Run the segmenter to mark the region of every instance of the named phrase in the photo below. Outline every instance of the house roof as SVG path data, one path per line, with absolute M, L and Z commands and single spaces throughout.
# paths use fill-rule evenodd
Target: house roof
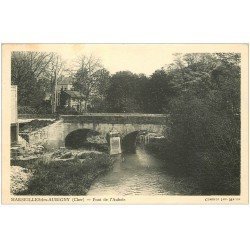
M 66 86 L 67 90 L 69 86 L 71 89 L 73 85 L 73 82 L 72 77 L 60 77 L 58 80 L 56 87 L 56 88 L 59 92 L 63 87 L 64 90 Z
M 78 91 L 68 90 L 64 90 L 63 92 L 70 96 L 72 98 L 80 98 L 78 99 L 83 98 L 85 97 L 85 96 L 79 92 Z
M 59 81 L 58 79 L 58 85 L 72 85 L 73 80 L 74 79 L 70 76 L 66 77 L 62 77 Z

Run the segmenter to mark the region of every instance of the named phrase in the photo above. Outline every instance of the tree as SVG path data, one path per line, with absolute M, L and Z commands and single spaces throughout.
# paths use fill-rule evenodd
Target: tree
M 145 103 L 145 106 L 146 112 L 151 113 L 164 113 L 168 112 L 169 108 L 168 102 L 174 97 L 176 93 L 175 86 L 171 80 L 172 76 L 169 74 L 162 68 L 163 69 L 157 70 L 151 75 L 147 84 L 146 88 L 144 88 L 144 95 L 147 100 Z
M 55 53 L 51 54 L 53 55 L 50 66 L 50 71 L 49 69 L 51 88 L 51 99 L 52 113 L 55 113 L 56 111 L 57 104 L 56 101 L 58 97 L 57 94 L 57 90 L 56 92 L 58 82 L 62 79 L 62 74 L 65 68 L 65 63 L 60 56 Z
M 238 194 L 240 189 L 240 97 L 240 58 L 238 54 L 186 54 L 179 58 L 177 63 L 169 69 L 169 73 L 173 74 L 172 83 L 178 86 L 179 93 L 170 103 L 170 111 L 172 123 L 171 132 L 169 139 L 170 143 L 168 150 L 168 155 L 175 164 L 175 169 L 176 173 L 190 175 L 194 176 L 201 192 L 208 194 Z
M 93 103 L 92 103 L 95 98 L 101 93 L 102 86 L 107 85 L 108 83 L 109 74 L 108 71 L 103 68 L 101 64 L 99 59 L 97 59 L 92 56 L 88 57 L 87 56 L 83 56 L 79 58 L 78 57 L 76 71 L 74 74 L 74 80 L 73 84 L 75 89 L 81 92 L 85 97 L 85 110 L 87 111 L 89 106 L 92 106 Z
M 107 99 L 108 95 L 108 91 L 110 87 L 110 73 L 104 68 L 102 68 L 96 72 L 96 75 L 99 83 L 97 85 L 97 89 L 96 93 L 92 98 L 90 110 L 93 112 L 107 112 L 108 108 L 108 104 Z
M 48 66 L 52 60 L 53 56 L 53 53 L 41 52 L 12 52 L 11 57 L 11 61 L 12 73 L 11 71 L 12 82 L 16 83 L 20 83 L 21 81 L 26 79 L 28 78 L 30 73 L 34 74 L 34 76 L 37 80 L 45 74 L 48 68 Z
M 128 112 L 132 113 L 135 112 L 141 112 L 140 101 L 138 97 L 142 94 L 139 91 L 141 86 L 140 81 L 140 77 L 137 75 L 129 71 L 120 71 L 111 76 L 110 83 L 110 87 L 108 93 L 108 97 L 107 95 L 109 106 L 109 111 L 111 112 L 115 112 L 119 113 Z
M 54 93 L 54 91 L 57 80 L 63 69 L 63 63 L 61 59 L 58 55 L 54 53 L 40 52 L 12 52 L 11 59 L 11 83 L 18 86 L 18 99 L 19 105 L 26 106 L 36 107 L 40 105 L 43 101 L 45 97 L 46 93 Z

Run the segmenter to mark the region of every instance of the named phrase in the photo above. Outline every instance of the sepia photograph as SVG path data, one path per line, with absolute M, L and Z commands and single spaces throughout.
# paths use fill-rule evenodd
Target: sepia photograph
M 4 250 L 90 249 L 127 250 L 139 249 L 148 250 L 175 250 L 248 249 L 250 225 L 249 181 L 249 63 L 250 19 L 248 1 L 186 0 L 168 1 L 162 0 L 146 1 L 84 0 L 62 1 L 2 0 L 0 4 L 1 75 L 0 102 L 1 110 L 0 149 L 1 167 L 0 244 Z
M 3 193 L 6 203 L 73 203 L 82 204 L 97 203 L 128 204 L 147 203 L 151 204 L 172 203 L 248 203 L 248 156 L 245 152 L 247 148 L 247 97 L 248 45 L 244 44 L 204 45 L 140 44 L 6 44 L 2 46 L 4 70 L 4 107 L 3 120 L 5 130 L 3 144 L 5 152 L 3 165 Z

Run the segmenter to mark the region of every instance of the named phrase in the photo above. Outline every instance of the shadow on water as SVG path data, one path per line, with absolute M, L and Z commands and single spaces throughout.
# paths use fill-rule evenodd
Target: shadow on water
M 122 139 L 121 144 L 122 152 L 124 152 L 132 154 L 136 154 L 138 143 L 140 147 L 141 146 L 143 145 L 140 145 L 138 140 L 139 135 L 143 135 L 147 133 L 146 131 L 142 130 L 137 130 L 139 131 L 135 131 L 128 134 Z
M 147 153 L 143 148 L 137 148 L 136 153 L 124 153 L 121 155 L 115 156 L 115 161 L 113 169 L 105 175 L 99 177 L 90 189 L 87 195 L 93 195 L 97 196 L 106 195 L 174 195 L 179 194 L 184 192 L 179 184 L 173 177 L 168 175 L 166 166 L 165 166 L 164 162 Z

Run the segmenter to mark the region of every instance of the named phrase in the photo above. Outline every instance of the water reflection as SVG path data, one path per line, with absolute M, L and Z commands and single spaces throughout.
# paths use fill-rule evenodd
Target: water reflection
M 146 153 L 146 151 L 141 148 L 137 148 L 136 153 L 132 154 L 124 154 L 116 157 L 116 159 L 113 170 L 98 178 L 89 190 L 88 195 L 98 196 L 105 195 L 172 195 L 181 193 L 181 188 L 178 182 L 172 177 L 167 174 L 167 170 L 163 162 L 151 155 Z

